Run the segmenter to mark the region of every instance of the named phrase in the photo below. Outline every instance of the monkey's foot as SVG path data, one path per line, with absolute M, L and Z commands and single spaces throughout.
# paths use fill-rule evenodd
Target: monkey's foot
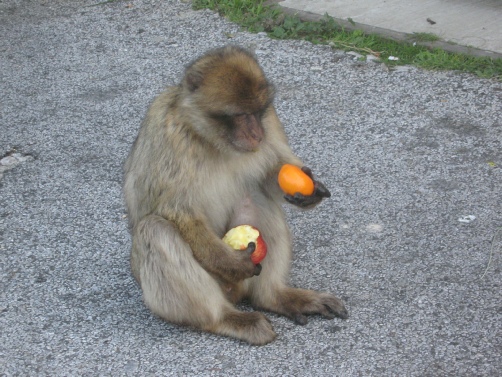
M 335 316 L 344 319 L 348 318 L 348 312 L 341 300 L 332 294 L 319 292 L 308 290 L 291 288 L 287 288 L 281 295 L 278 306 L 270 310 L 284 315 L 294 320 L 297 324 L 304 325 L 308 322 L 306 314 L 319 314 L 325 318 L 332 320 Z
M 260 312 L 240 312 L 236 310 L 231 312 L 228 312 L 220 322 L 208 330 L 209 331 L 218 334 L 240 339 L 254 345 L 263 345 L 269 343 L 275 339 L 276 335 L 268 318 Z

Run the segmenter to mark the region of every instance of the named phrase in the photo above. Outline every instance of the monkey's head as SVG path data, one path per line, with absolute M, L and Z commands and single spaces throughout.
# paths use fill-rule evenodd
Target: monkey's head
M 224 151 L 230 149 L 242 152 L 249 152 L 257 150 L 266 136 L 267 131 L 265 122 L 268 111 L 272 105 L 274 88 L 267 80 L 261 68 L 251 53 L 241 48 L 233 46 L 227 46 L 210 52 L 195 61 L 187 68 L 182 82 L 183 94 L 183 105 L 190 117 L 193 128 L 198 135 L 218 149 Z

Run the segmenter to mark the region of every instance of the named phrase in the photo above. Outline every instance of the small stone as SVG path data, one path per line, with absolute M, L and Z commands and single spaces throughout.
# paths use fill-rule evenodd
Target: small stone
M 366 61 L 369 62 L 380 62 L 380 59 L 377 57 L 373 55 L 370 54 L 366 56 Z
M 345 54 L 347 54 L 355 57 L 355 59 L 359 59 L 359 58 L 363 57 L 363 55 L 353 51 L 350 51 Z
M 18 159 L 12 155 L 4 157 L 0 161 L 0 165 L 7 166 L 12 166 L 18 163 L 19 163 Z
M 397 66 L 393 68 L 392 71 L 398 73 L 402 73 L 410 71 L 413 68 L 410 66 Z
M 470 223 L 476 219 L 477 218 L 473 215 L 466 215 L 468 216 L 464 216 L 458 219 L 459 222 L 466 223 Z

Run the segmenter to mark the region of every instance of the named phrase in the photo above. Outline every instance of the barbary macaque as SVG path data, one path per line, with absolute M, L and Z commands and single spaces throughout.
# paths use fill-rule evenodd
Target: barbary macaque
M 274 89 L 251 53 L 241 47 L 228 46 L 210 51 L 189 65 L 180 84 L 169 88 L 154 100 L 146 115 L 125 165 L 124 193 L 132 237 L 131 269 L 143 292 L 144 301 L 151 311 L 166 321 L 240 339 L 255 345 L 270 343 L 276 336 L 269 319 L 259 311 L 245 312 L 239 310 L 233 305 L 246 298 L 254 308 L 285 315 L 299 324 L 307 323 L 306 314 L 319 314 L 327 318 L 348 318 L 348 313 L 340 299 L 328 293 L 294 288 L 287 285 L 291 256 L 291 237 L 281 204 L 288 203 L 301 207 L 312 207 L 331 194 L 321 182 L 316 181 L 309 168 L 302 168 L 314 181 L 315 189 L 312 195 L 285 195 L 278 186 L 277 175 L 282 165 L 291 164 L 302 167 L 302 162 L 291 150 L 282 125 L 273 106 Z M 255 265 L 250 258 L 255 246 L 250 242 L 246 250 L 235 250 L 221 240 L 230 228 L 247 223 L 259 230 L 268 247 L 268 254 L 260 264 Z

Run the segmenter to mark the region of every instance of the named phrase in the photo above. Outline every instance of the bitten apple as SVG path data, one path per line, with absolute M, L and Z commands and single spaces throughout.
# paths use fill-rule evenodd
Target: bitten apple
M 254 264 L 258 264 L 265 258 L 267 251 L 267 246 L 260 233 L 255 227 L 248 225 L 241 225 L 231 229 L 227 232 L 223 238 L 223 241 L 233 248 L 237 250 L 243 250 L 247 248 L 249 243 L 252 242 L 256 245 L 255 251 L 251 255 L 251 259 Z

